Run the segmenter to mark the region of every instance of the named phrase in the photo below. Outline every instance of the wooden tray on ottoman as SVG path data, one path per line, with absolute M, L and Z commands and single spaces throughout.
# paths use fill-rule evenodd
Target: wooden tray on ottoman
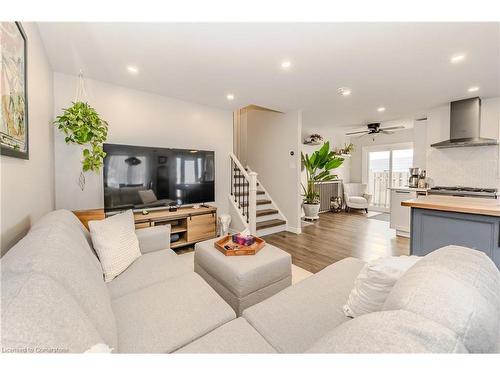
M 232 241 L 232 236 L 228 235 L 214 242 L 214 246 L 226 256 L 233 256 L 254 255 L 266 245 L 265 241 L 259 237 L 255 237 L 256 240 L 255 243 L 250 246 L 245 246 L 237 244 Z M 239 247 L 237 248 L 228 250 L 223 247 L 227 245 Z

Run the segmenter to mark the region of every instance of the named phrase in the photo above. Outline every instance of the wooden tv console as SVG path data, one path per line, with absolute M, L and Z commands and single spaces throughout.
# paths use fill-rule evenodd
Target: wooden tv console
M 206 207 L 201 207 L 196 209 L 192 207 L 182 207 L 173 212 L 167 210 L 151 210 L 146 214 L 138 213 L 134 213 L 135 225 L 137 229 L 153 226 L 171 224 L 171 234 L 177 234 L 180 236 L 179 240 L 171 243 L 171 248 L 173 249 L 193 244 L 197 242 L 216 237 L 217 211 L 215 207 L 210 206 Z M 95 220 L 101 220 L 105 218 L 104 209 L 90 209 L 92 210 L 72 211 L 88 229 L 88 221 Z

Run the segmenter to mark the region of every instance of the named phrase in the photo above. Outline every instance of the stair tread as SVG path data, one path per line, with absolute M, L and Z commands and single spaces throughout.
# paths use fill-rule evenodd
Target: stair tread
M 258 217 L 277 214 L 280 212 L 278 210 L 274 209 L 264 209 L 262 210 L 257 210 L 256 212 L 256 216 Z
M 271 220 L 270 220 L 259 222 L 256 223 L 256 228 L 257 230 L 262 229 L 278 226 L 283 225 L 287 222 L 285 220 L 277 219 L 273 219 Z
M 258 200 L 256 201 L 256 205 L 262 205 L 271 204 L 272 202 L 271 200 L 267 200 L 263 199 L 265 200 Z M 247 206 L 247 202 L 245 202 L 241 205 L 243 206 Z

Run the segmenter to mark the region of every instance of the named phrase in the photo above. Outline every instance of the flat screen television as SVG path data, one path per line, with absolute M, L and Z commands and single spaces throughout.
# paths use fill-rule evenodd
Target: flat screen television
M 215 156 L 213 151 L 164 148 L 109 144 L 103 144 L 106 155 L 104 159 L 103 177 L 104 191 L 104 204 L 106 212 L 119 211 L 128 209 L 141 210 L 148 208 L 213 202 L 215 198 Z

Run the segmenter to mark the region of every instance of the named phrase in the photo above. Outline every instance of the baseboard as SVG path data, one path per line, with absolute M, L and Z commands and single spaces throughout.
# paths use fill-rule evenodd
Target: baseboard
M 287 225 L 286 230 L 286 231 L 297 234 L 301 234 L 302 233 L 302 229 L 299 227 L 300 228 L 295 227 L 292 227 Z

